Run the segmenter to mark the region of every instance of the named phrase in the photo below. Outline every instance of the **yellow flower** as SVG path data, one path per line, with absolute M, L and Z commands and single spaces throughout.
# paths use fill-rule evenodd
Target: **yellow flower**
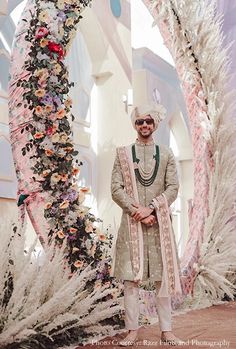
M 61 239 L 63 239 L 65 236 L 64 232 L 61 230 L 57 232 L 58 237 Z
M 87 219 L 85 223 L 86 227 L 85 225 L 85 231 L 88 233 L 92 233 L 94 228 L 92 222 L 88 220 Z
M 73 31 L 72 29 L 69 35 L 70 41 L 69 45 L 70 44 L 71 46 L 72 41 L 75 37 L 77 32 L 74 28 Z
M 48 45 L 48 39 L 44 38 L 43 37 L 40 41 L 40 47 L 44 48 L 45 47 Z
M 69 96 L 65 102 L 65 105 L 66 107 L 70 107 L 72 104 L 72 100 Z
M 73 247 L 72 252 L 73 253 L 80 251 L 79 250 L 79 248 L 75 247 Z
M 43 89 L 40 89 L 36 90 L 34 94 L 36 95 L 34 96 L 40 97 L 44 97 L 45 93 L 45 90 Z
M 59 73 L 63 70 L 62 69 L 59 63 L 56 63 L 53 68 L 53 70 L 56 75 L 61 74 Z
M 57 6 L 60 10 L 64 10 L 65 6 L 64 0 L 58 0 L 57 2 Z
M 79 194 L 79 202 L 81 205 L 84 201 L 85 199 L 85 194 L 84 193 L 80 191 Z
M 48 13 L 45 9 L 44 11 L 41 11 L 38 18 L 39 18 L 39 20 L 45 23 L 49 23 L 50 18 Z
M 53 173 L 51 177 L 51 182 L 54 183 L 58 183 L 61 179 L 61 175 L 60 175 L 56 172 L 57 173 Z
M 74 262 L 74 266 L 77 268 L 81 268 L 83 265 L 83 261 L 77 260 L 78 261 Z
M 67 17 L 67 21 L 66 19 L 65 25 L 69 27 L 70 26 L 74 24 L 74 22 L 73 18 L 69 17 L 68 19 Z
M 66 134 L 62 134 L 60 137 L 60 141 L 63 145 L 64 144 L 67 142 L 68 138 L 68 136 Z
M 59 205 L 60 209 L 65 209 L 69 207 L 69 201 L 68 200 L 64 200 L 60 205 L 60 207 Z
M 52 143 L 56 143 L 59 142 L 60 137 L 59 133 L 55 133 L 54 135 L 53 133 L 52 139 L 51 137 Z
M 63 27 L 62 24 L 59 28 L 59 34 L 62 38 L 63 37 L 65 32 Z
M 42 68 L 40 69 L 39 69 L 34 72 L 34 76 L 37 77 L 41 78 L 46 75 L 48 76 L 48 72 L 47 69 L 43 68 Z

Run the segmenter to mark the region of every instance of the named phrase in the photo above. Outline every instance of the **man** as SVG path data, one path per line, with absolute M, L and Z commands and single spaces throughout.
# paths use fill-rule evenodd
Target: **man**
M 111 188 L 113 200 L 122 208 L 123 213 L 116 243 L 116 251 L 112 274 L 118 279 L 124 280 L 125 325 L 129 332 L 127 336 L 120 344 L 124 346 L 133 344 L 137 337 L 138 327 L 139 310 L 137 305 L 139 298 L 138 286 L 141 281 L 149 280 L 155 282 L 157 293 L 157 305 L 161 334 L 161 341 L 171 344 L 177 344 L 181 342 L 172 334 L 171 321 L 171 304 L 170 299 L 171 295 L 181 294 L 181 289 L 175 243 L 170 220 L 169 207 L 176 198 L 178 191 L 178 183 L 176 167 L 174 156 L 169 148 L 155 144 L 152 135 L 165 115 L 165 110 L 163 106 L 154 104 L 134 108 L 131 117 L 133 126 L 137 132 L 136 142 L 130 146 L 118 148 L 112 174 Z

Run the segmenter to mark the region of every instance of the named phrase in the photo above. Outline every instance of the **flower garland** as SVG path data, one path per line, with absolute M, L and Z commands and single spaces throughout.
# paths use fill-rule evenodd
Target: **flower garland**
M 105 257 L 105 247 L 109 238 L 93 225 L 97 220 L 82 203 L 90 188 L 78 187 L 76 182 L 82 162 L 76 158 L 78 154 L 74 147 L 70 123 L 75 118 L 71 114 L 72 99 L 68 96 L 69 90 L 73 83 L 68 82 L 68 71 L 63 60 L 70 47 L 72 41 L 76 34 L 76 27 L 81 18 L 81 11 L 90 4 L 91 0 L 51 0 L 47 1 L 35 0 L 36 9 L 35 14 L 32 14 L 26 35 L 25 40 L 31 43 L 29 58 L 25 63 L 25 70 L 31 73 L 28 80 L 22 79 L 18 81 L 17 86 L 24 89 L 23 99 L 25 104 L 32 112 L 33 122 L 22 128 L 21 132 L 30 131 L 31 137 L 22 149 L 23 156 L 34 149 L 36 153 L 30 158 L 34 161 L 32 169 L 35 175 L 32 180 L 39 182 L 43 192 L 48 192 L 50 199 L 45 203 L 44 214 L 51 228 L 48 233 L 49 241 L 56 240 L 60 246 L 66 238 L 67 240 L 68 257 L 73 271 L 83 267 L 94 261 Z

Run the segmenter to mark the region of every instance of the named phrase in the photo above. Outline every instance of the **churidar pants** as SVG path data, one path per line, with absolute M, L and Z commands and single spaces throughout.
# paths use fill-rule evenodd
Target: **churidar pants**
M 139 327 L 138 321 L 139 319 L 139 289 L 137 283 L 130 281 L 124 281 L 124 295 L 125 317 L 125 325 L 127 330 L 137 330 Z M 171 302 L 170 297 L 159 297 L 158 294 L 160 288 L 161 282 L 156 282 L 156 288 L 157 296 L 156 298 L 158 315 L 159 319 L 160 329 L 162 331 L 172 331 L 171 320 Z

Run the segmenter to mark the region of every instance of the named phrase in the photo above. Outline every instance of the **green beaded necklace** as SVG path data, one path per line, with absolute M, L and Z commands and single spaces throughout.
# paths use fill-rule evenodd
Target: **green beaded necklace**
M 132 156 L 134 165 L 134 169 L 135 175 L 137 179 L 143 186 L 147 187 L 153 184 L 154 181 L 156 177 L 158 171 L 159 165 L 160 156 L 159 147 L 158 145 L 155 145 L 156 152 L 154 156 L 153 154 L 153 159 L 155 159 L 155 164 L 154 169 L 152 175 L 148 178 L 144 178 L 144 174 L 143 177 L 138 167 L 138 163 L 140 162 L 140 159 L 137 158 L 135 149 L 135 145 L 132 145 Z

